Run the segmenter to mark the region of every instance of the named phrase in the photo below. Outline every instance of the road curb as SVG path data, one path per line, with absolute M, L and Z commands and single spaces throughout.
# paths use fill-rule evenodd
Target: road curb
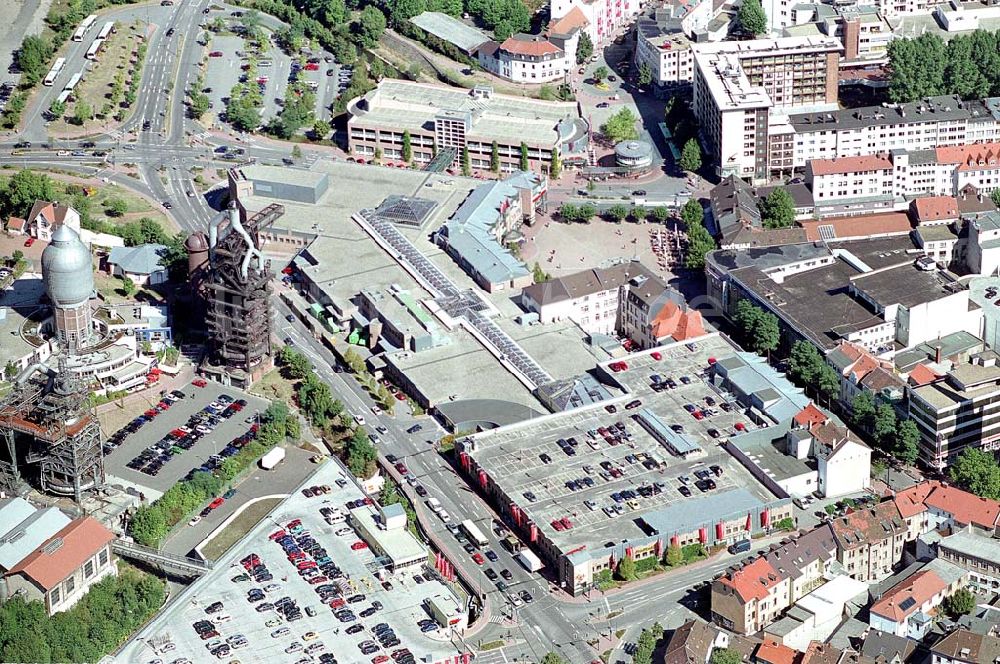
M 251 499 L 239 507 L 221 523 L 208 534 L 198 546 L 194 547 L 194 551 L 200 559 L 208 561 L 202 553 L 202 548 L 208 544 L 249 507 L 254 504 L 263 500 L 280 499 L 287 499 L 291 494 L 271 494 Z

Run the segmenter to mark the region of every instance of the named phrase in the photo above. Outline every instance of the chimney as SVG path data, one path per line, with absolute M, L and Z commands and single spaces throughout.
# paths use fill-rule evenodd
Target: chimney
M 942 359 L 942 349 L 941 345 L 935 345 L 935 363 L 940 363 Z

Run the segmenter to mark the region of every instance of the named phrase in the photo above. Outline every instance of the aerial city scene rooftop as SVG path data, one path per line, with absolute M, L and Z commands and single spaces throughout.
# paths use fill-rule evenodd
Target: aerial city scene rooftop
M 172 664 L 999 664 L 1000 638 L 1000 5 L 993 1 L 707 0 L 8 0 L 0 5 L 0 663 Z

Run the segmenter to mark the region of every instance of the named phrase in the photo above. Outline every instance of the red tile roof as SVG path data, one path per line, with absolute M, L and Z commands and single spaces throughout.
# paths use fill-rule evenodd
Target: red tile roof
M 738 570 L 718 579 L 722 584 L 735 590 L 745 604 L 754 599 L 760 600 L 766 598 L 770 590 L 779 584 L 783 580 L 780 574 L 764 557 L 760 557 Z
M 706 333 L 700 311 L 690 309 L 683 309 L 676 303 L 669 300 L 651 320 L 651 334 L 654 339 L 662 339 L 669 336 L 676 341 L 682 341 L 703 336 Z
M 18 217 L 11 216 L 8 220 L 7 227 L 8 232 L 16 232 L 20 233 L 23 232 L 26 225 L 26 220 Z
M 893 500 L 896 504 L 897 509 L 904 518 L 909 518 L 925 511 L 926 509 L 924 502 L 928 495 L 936 488 L 940 486 L 940 483 L 936 481 L 926 481 L 898 492 L 893 496 Z
M 829 418 L 816 406 L 811 402 L 795 415 L 793 419 L 796 424 L 803 427 L 810 427 L 815 424 L 821 424 Z
M 949 163 L 959 165 L 959 171 L 1000 169 L 1000 143 L 978 143 L 964 145 L 936 148 L 936 156 L 938 163 Z
M 957 219 L 959 217 L 958 202 L 956 198 L 949 196 L 928 196 L 915 199 L 912 204 L 917 222 L 931 222 Z
M 908 382 L 914 386 L 920 386 L 928 384 L 943 377 L 925 364 L 919 364 L 911 370 L 908 376 Z
M 755 661 L 767 664 L 795 664 L 800 656 L 798 652 L 784 645 L 770 639 L 765 639 L 761 644 L 755 654 Z
M 806 233 L 808 241 L 818 241 L 829 239 L 821 236 L 819 228 L 825 226 L 832 226 L 835 238 L 837 239 L 906 234 L 911 230 L 912 225 L 907 214 L 902 212 L 895 212 L 838 218 L 829 218 L 817 221 L 804 221 L 800 222 Z
M 50 538 L 10 570 L 6 576 L 20 574 L 31 580 L 47 592 L 73 573 L 105 546 L 115 538 L 114 534 L 93 517 L 82 517 L 71 522 Z
M 955 487 L 941 485 L 933 490 L 924 501 L 927 506 L 949 513 L 955 521 L 961 525 L 974 524 L 980 527 L 991 529 L 995 527 L 1000 519 L 1000 502 L 980 497 L 962 490 Z
M 507 39 L 500 45 L 500 49 L 509 53 L 516 55 L 541 57 L 541 56 L 558 54 L 563 51 L 546 39 L 540 36 L 516 35 Z
M 898 623 L 902 621 L 920 609 L 922 604 L 931 599 L 934 595 L 947 588 L 948 584 L 935 573 L 929 570 L 923 570 L 909 577 L 888 591 L 876 602 L 872 605 L 870 612 Z
M 866 155 L 862 156 L 834 158 L 830 159 L 814 159 L 809 162 L 809 167 L 814 175 L 821 175 L 842 174 L 880 170 L 892 170 L 892 161 L 886 155 Z
M 575 30 L 581 29 L 589 25 L 589 21 L 578 6 L 574 6 L 570 11 L 561 18 L 551 21 L 546 32 L 546 36 L 559 35 L 569 35 Z

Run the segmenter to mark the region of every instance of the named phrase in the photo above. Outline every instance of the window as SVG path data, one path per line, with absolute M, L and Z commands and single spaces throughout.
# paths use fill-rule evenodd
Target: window
M 65 592 L 67 596 L 73 592 L 75 588 L 75 580 L 71 575 L 65 582 Z
M 60 590 L 58 586 L 50 592 L 50 606 L 57 606 L 60 602 Z
M 93 560 L 88 560 L 84 566 L 84 578 L 90 578 L 94 573 L 94 564 Z

